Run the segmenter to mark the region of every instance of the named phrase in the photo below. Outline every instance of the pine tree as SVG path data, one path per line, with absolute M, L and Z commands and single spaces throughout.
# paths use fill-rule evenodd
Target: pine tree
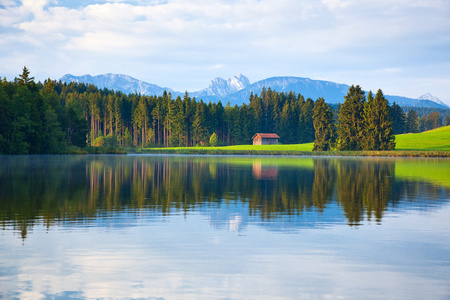
M 450 124 L 450 115 L 449 115 L 445 117 L 444 122 L 444 126 L 449 126 Z
M 432 112 L 427 115 L 426 130 L 430 130 L 441 127 L 442 125 L 441 117 L 439 112 Z
M 27 86 L 28 84 L 33 82 L 34 84 L 34 77 L 29 77 L 30 71 L 24 65 L 23 70 L 23 72 L 22 73 L 17 80 L 18 87 L 19 86 Z
M 215 147 L 217 146 L 218 142 L 218 138 L 215 132 L 210 136 L 209 142 L 210 146 Z
M 233 122 L 234 124 L 233 117 L 233 109 L 230 104 L 230 102 L 228 102 L 224 109 L 224 140 L 226 140 L 227 145 L 231 145 L 232 143 L 232 136 Z
M 207 143 L 209 135 L 207 130 L 206 123 L 206 110 L 205 106 L 207 106 L 201 101 L 197 103 L 197 105 L 193 123 L 193 138 L 195 142 L 196 143 L 200 143 L 198 144 L 204 145 Z
M 147 132 L 149 119 L 148 114 L 148 107 L 147 100 L 145 96 L 140 96 L 139 101 L 137 106 L 133 113 L 133 122 L 135 126 L 139 131 L 140 129 L 140 134 L 141 138 L 140 139 L 141 143 L 140 143 L 142 147 L 146 146 L 147 142 Z
M 364 137 L 362 145 L 364 150 L 391 150 L 395 148 L 395 137 L 393 131 L 392 122 L 388 102 L 379 88 L 374 99 L 370 91 L 364 106 L 364 129 L 363 127 Z
M 236 104 L 235 106 L 230 109 L 229 121 L 231 122 L 231 132 L 232 144 L 241 144 L 243 139 L 243 134 L 240 119 L 240 111 L 238 105 Z
M 66 107 L 67 123 L 67 138 L 66 138 L 68 145 L 72 145 L 77 146 L 82 148 L 86 146 L 86 136 L 88 132 L 88 123 L 84 117 L 79 106 L 79 103 L 73 101 L 68 103 Z
M 122 129 L 123 122 L 122 117 L 122 110 L 123 102 L 122 97 L 115 97 L 114 106 L 115 129 L 115 134 L 117 137 L 119 143 L 122 144 L 122 138 L 123 134 Z
M 313 151 L 329 151 L 333 149 L 335 141 L 335 126 L 331 107 L 326 104 L 323 98 L 318 98 L 315 103 L 314 106 L 313 122 L 315 131 L 315 138 Z
M 400 134 L 404 133 L 405 129 L 405 114 L 403 110 L 399 105 L 394 102 L 393 103 L 390 109 L 391 116 L 393 124 L 394 134 Z
M 187 130 L 186 122 L 185 109 L 180 96 L 178 96 L 173 104 L 171 104 L 171 109 L 173 112 L 173 116 L 169 114 L 173 119 L 171 121 L 171 129 L 172 135 L 170 141 L 171 146 L 181 146 L 185 145 L 186 141 L 185 142 Z
M 251 142 L 251 138 L 255 133 L 255 122 L 253 109 L 249 108 L 245 103 L 240 107 L 239 112 L 239 116 L 237 119 L 238 124 L 235 126 L 238 126 L 241 130 L 240 138 L 238 142 L 240 144 L 248 144 Z
M 415 133 L 419 132 L 419 118 L 417 112 L 412 109 L 407 113 L 405 128 L 406 126 L 406 132 L 409 133 Z
M 300 104 L 299 127 L 300 143 L 304 143 L 313 142 L 315 139 L 315 133 L 313 120 L 313 116 L 314 102 L 311 98 L 307 98 L 304 102 Z
M 379 146 L 378 139 L 378 117 L 376 111 L 375 102 L 373 96 L 372 91 L 369 91 L 366 101 L 364 104 L 364 111 L 363 115 L 364 119 L 364 137 L 362 145 L 363 150 L 375 150 Z
M 345 96 L 345 100 L 339 111 L 338 120 L 338 150 L 361 150 L 363 145 L 363 112 L 365 100 L 364 92 L 359 85 L 355 86 L 352 85 L 349 89 L 349 93 Z
M 254 97 L 253 92 L 252 92 L 249 98 L 249 106 L 254 109 L 253 110 L 255 115 L 256 122 L 255 131 L 258 132 L 266 132 L 264 131 L 265 125 L 265 114 L 262 99 L 256 95 Z
M 54 89 L 54 84 L 51 80 L 47 80 L 44 85 L 41 93 L 43 100 L 43 106 L 40 108 L 43 112 L 43 122 L 42 120 L 43 137 L 40 143 L 40 153 L 58 153 L 62 148 L 64 144 L 64 134 L 59 120 L 62 116 L 61 107 L 59 103 L 58 95 Z

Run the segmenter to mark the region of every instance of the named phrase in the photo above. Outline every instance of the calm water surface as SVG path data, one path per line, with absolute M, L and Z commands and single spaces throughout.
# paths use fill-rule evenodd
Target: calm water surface
M 450 159 L 403 159 L 369 158 L 186 156 L 128 155 L 124 156 L 0 156 L 0 298 L 37 299 L 345 299 L 450 299 Z

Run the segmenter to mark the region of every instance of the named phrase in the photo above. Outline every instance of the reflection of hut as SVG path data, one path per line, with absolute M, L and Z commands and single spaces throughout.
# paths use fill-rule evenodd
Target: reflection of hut
M 279 136 L 277 134 L 273 133 L 257 133 L 252 137 L 253 141 L 253 145 L 277 145 L 278 143 Z
M 278 169 L 277 165 L 273 165 L 265 166 L 262 165 L 261 161 L 257 161 L 253 162 L 253 167 L 252 172 L 254 177 L 259 180 L 276 180 L 278 175 Z

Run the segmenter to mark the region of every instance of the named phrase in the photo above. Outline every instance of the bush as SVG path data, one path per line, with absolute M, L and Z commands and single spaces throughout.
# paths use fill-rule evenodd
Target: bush
M 111 134 L 108 135 L 108 136 L 104 138 L 104 142 L 103 145 L 107 147 L 116 147 L 118 143 L 117 138 L 117 137 Z
M 218 143 L 218 139 L 216 133 L 213 133 L 210 138 L 209 141 L 210 146 L 215 147 L 216 147 Z

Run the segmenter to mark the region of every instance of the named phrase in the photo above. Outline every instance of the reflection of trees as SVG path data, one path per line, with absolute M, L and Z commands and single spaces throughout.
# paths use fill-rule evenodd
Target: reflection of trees
M 312 189 L 312 198 L 313 204 L 319 211 L 323 211 L 323 210 L 328 202 L 332 197 L 333 193 L 333 189 L 335 182 L 335 172 L 336 174 L 335 165 L 332 159 L 314 159 L 314 181 Z
M 394 182 L 394 160 L 386 160 L 318 158 L 313 160 L 314 169 L 281 165 L 274 168 L 279 176 L 260 177 L 257 181 L 253 164 L 222 162 L 216 158 L 201 157 L 121 156 L 78 157 L 74 156 L 44 156 L 40 157 L 2 157 L 0 167 L 0 221 L 4 229 L 12 226 L 24 236 L 37 221 L 50 227 L 57 222 L 77 220 L 87 222 L 100 215 L 109 214 L 126 209 L 137 212 L 140 207 L 168 214 L 173 210 L 186 212 L 205 205 L 213 206 L 218 202 L 227 203 L 237 201 L 247 202 L 251 215 L 258 215 L 264 220 L 280 215 L 300 214 L 304 211 L 314 209 L 320 212 L 326 208 L 327 204 L 336 199 L 341 206 L 350 224 L 359 224 L 366 214 L 368 219 L 374 217 L 379 223 L 388 204 L 397 204 L 401 196 L 409 192 L 417 193 L 424 190 L 423 184 L 408 182 Z M 442 193 L 441 189 L 428 185 L 425 191 L 431 193 Z
M 395 163 L 392 161 L 377 161 L 365 160 L 343 161 L 338 161 L 337 189 L 337 199 L 342 206 L 350 225 L 351 224 L 360 224 L 364 211 L 367 215 L 369 220 L 373 214 L 377 222 L 381 220 L 383 213 L 387 206 L 391 194 Z

